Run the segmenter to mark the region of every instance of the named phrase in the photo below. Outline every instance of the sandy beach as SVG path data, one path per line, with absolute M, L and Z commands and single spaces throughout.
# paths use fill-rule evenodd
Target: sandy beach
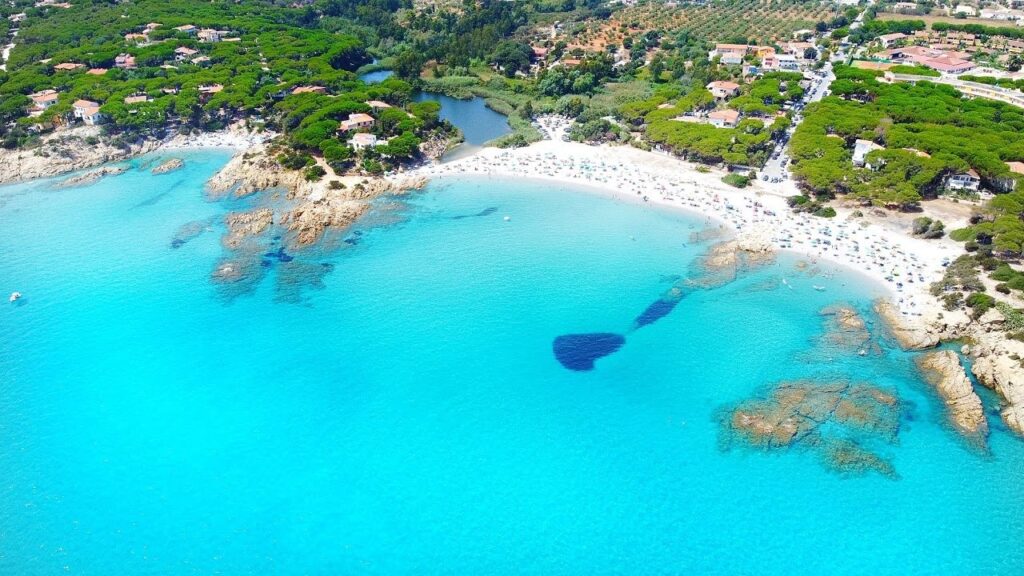
M 486 148 L 469 157 L 416 169 L 412 175 L 430 178 L 464 175 L 546 179 L 577 185 L 615 197 L 656 207 L 690 210 L 715 220 L 734 234 L 757 235 L 770 241 L 777 249 L 797 252 L 818 263 L 830 262 L 854 269 L 885 286 L 903 314 L 916 317 L 937 304 L 927 287 L 943 275 L 943 261 L 954 259 L 963 249 L 951 241 L 918 239 L 893 229 L 850 217 L 852 210 L 840 210 L 837 218 L 827 219 L 793 212 L 786 203 L 786 197 L 797 192 L 794 187 L 757 182 L 744 189 L 737 189 L 721 182 L 721 171 L 702 173 L 693 165 L 666 154 L 644 151 L 626 146 L 594 146 L 561 141 L 562 127 L 556 122 L 541 127 L 549 138 L 524 148 L 506 150 Z

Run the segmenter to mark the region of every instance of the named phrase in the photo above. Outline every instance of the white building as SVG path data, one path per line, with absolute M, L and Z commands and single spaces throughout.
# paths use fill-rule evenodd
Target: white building
M 884 147 L 870 140 L 859 139 L 855 141 L 855 146 L 852 159 L 854 166 L 861 167 L 865 166 L 866 162 L 866 156 L 871 152 L 877 150 L 884 150 Z

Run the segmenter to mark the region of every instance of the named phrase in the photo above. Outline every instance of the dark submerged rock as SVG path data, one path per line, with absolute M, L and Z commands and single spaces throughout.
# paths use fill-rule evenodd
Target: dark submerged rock
M 596 360 L 614 353 L 624 345 L 625 339 L 622 335 L 613 333 L 593 333 L 589 334 L 570 334 L 556 337 L 553 343 L 553 351 L 556 358 L 565 368 L 576 371 L 588 371 L 593 369 Z

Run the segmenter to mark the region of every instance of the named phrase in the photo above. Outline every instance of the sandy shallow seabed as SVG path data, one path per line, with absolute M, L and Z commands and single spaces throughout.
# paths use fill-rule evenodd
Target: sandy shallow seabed
M 838 218 L 826 219 L 792 212 L 784 200 L 796 190 L 770 186 L 759 181 L 744 189 L 737 189 L 721 182 L 719 173 L 700 173 L 693 165 L 664 154 L 644 151 L 626 146 L 592 146 L 570 142 L 545 140 L 527 147 L 509 150 L 486 148 L 471 156 L 447 163 L 417 168 L 412 175 L 428 177 L 471 175 L 510 178 L 539 178 L 579 185 L 594 191 L 600 190 L 611 196 L 656 206 L 695 211 L 720 221 L 731 233 L 756 235 L 769 240 L 777 249 L 795 251 L 815 260 L 825 260 L 853 268 L 886 286 L 903 314 L 917 316 L 938 305 L 928 291 L 928 285 L 942 276 L 944 259 L 954 259 L 963 250 L 950 240 L 922 240 L 881 225 L 848 219 L 851 210 L 840 210 Z

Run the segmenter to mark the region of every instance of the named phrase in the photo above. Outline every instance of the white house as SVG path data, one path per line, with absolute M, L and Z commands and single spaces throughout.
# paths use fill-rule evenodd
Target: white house
M 359 151 L 367 148 L 371 148 L 378 145 L 378 140 L 375 135 L 367 133 L 356 133 L 350 141 L 351 146 L 354 150 Z
M 870 140 L 859 139 L 855 141 L 855 146 L 852 159 L 854 166 L 861 167 L 865 166 L 866 162 L 866 156 L 871 152 L 877 150 L 884 150 L 884 147 Z
M 75 118 L 81 120 L 88 125 L 95 125 L 101 123 L 104 119 L 104 115 L 100 113 L 100 105 L 96 102 L 85 100 L 78 100 L 73 103 L 73 114 Z
M 952 190 L 963 190 L 978 191 L 981 182 L 980 177 L 975 170 L 970 169 L 966 172 L 949 176 L 946 181 L 946 188 Z

